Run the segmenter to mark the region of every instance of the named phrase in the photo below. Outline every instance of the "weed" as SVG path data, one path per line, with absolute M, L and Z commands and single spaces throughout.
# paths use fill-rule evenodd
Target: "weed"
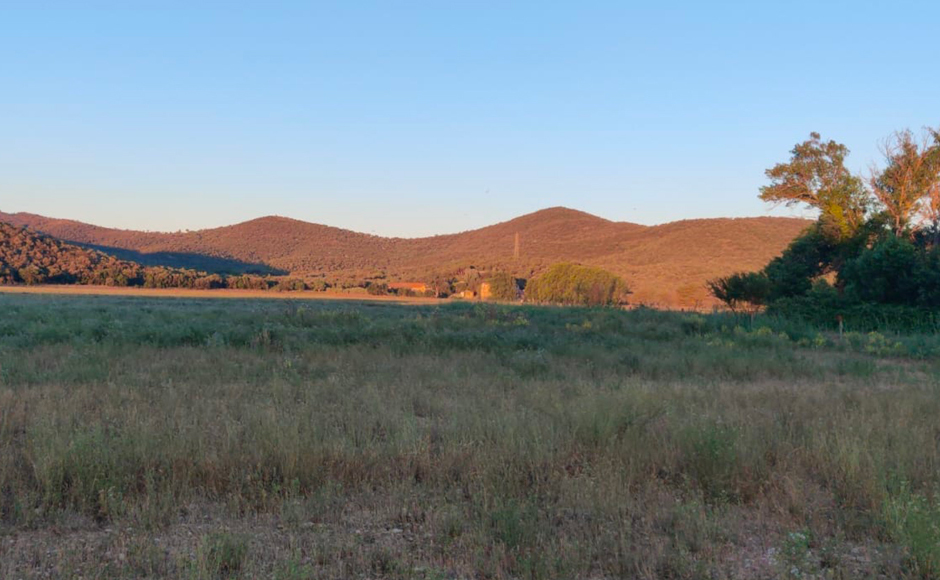
M 884 515 L 888 531 L 905 549 L 913 569 L 924 578 L 934 578 L 940 576 L 940 506 L 924 495 L 912 492 L 907 482 L 902 482 L 897 491 L 886 498 L 884 508 Z
M 193 564 L 196 577 L 201 578 L 231 578 L 236 576 L 243 570 L 248 554 L 248 543 L 245 537 L 224 532 L 216 532 L 204 536 Z

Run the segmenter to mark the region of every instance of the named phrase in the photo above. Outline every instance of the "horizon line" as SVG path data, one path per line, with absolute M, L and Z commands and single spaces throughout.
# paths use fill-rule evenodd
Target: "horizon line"
M 637 222 L 614 220 L 579 209 L 561 205 L 547 207 L 518 215 L 507 219 L 487 224 L 474 228 L 451 232 L 416 236 L 383 235 L 325 223 L 315 222 L 279 214 L 269 214 L 221 225 L 194 229 L 162 230 L 139 229 L 126 227 L 104 225 L 72 218 L 52 216 L 28 211 L 5 211 L 0 208 L 0 214 L 13 216 L 18 215 L 27 215 L 51 220 L 71 222 L 97 228 L 120 231 L 170 235 L 177 234 L 198 233 L 234 227 L 266 219 L 282 219 L 309 225 L 330 228 L 372 237 L 392 239 L 422 239 L 463 234 L 504 224 L 541 213 L 553 211 L 569 211 L 612 223 L 651 228 L 692 221 L 727 220 L 747 220 L 762 219 L 811 221 L 815 218 L 800 216 L 790 216 L 760 215 L 735 216 L 692 217 L 650 224 Z

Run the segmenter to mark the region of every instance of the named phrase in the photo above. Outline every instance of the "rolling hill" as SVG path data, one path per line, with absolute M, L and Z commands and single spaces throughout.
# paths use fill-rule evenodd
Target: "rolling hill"
M 220 228 L 174 233 L 145 232 L 106 228 L 73 221 L 23 213 L 0 213 L 0 220 L 147 265 L 194 268 L 207 271 L 309 274 L 326 274 L 331 277 L 386 276 L 390 279 L 424 278 L 436 273 L 457 272 L 469 266 L 506 269 L 520 276 L 530 276 L 553 262 L 571 261 L 600 266 L 623 276 L 634 291 L 634 302 L 676 304 L 680 294 L 699 295 L 706 279 L 736 271 L 760 269 L 809 224 L 806 220 L 767 217 L 686 220 L 655 226 L 612 221 L 579 211 L 560 207 L 546 209 L 477 230 L 423 238 L 387 238 L 281 217 L 270 216 Z M 520 241 L 518 258 L 513 257 L 517 233 Z

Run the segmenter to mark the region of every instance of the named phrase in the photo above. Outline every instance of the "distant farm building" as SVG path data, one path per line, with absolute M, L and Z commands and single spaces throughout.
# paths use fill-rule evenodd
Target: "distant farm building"
M 388 284 L 389 289 L 397 291 L 409 291 L 418 294 L 426 293 L 429 289 L 427 284 L 419 282 L 396 282 Z

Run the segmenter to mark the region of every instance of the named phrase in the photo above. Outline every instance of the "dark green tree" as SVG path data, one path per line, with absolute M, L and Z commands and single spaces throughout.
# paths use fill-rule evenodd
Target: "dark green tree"
M 887 304 L 914 305 L 918 303 L 920 292 L 919 284 L 920 272 L 924 265 L 923 256 L 909 239 L 891 235 L 872 247 L 864 249 L 857 257 L 847 261 L 838 276 L 839 283 L 843 285 L 847 296 L 864 302 Z
M 616 305 L 625 302 L 629 290 L 621 278 L 603 269 L 568 263 L 554 264 L 544 273 L 528 282 L 525 294 L 526 300 L 534 302 L 573 305 L 600 306 Z
M 781 256 L 773 259 L 763 270 L 771 286 L 770 297 L 772 299 L 802 295 L 809 291 L 815 278 L 831 270 L 839 248 L 830 235 L 824 233 L 824 225 L 817 223 L 806 230 L 791 243 Z
M 517 300 L 519 296 L 519 286 L 515 278 L 509 274 L 504 272 L 499 272 L 487 279 L 490 286 L 491 297 L 496 300 L 507 301 Z
M 772 292 L 772 284 L 765 274 L 757 272 L 739 273 L 709 281 L 707 285 L 712 295 L 722 301 L 734 312 L 742 309 L 752 314 L 767 304 Z

